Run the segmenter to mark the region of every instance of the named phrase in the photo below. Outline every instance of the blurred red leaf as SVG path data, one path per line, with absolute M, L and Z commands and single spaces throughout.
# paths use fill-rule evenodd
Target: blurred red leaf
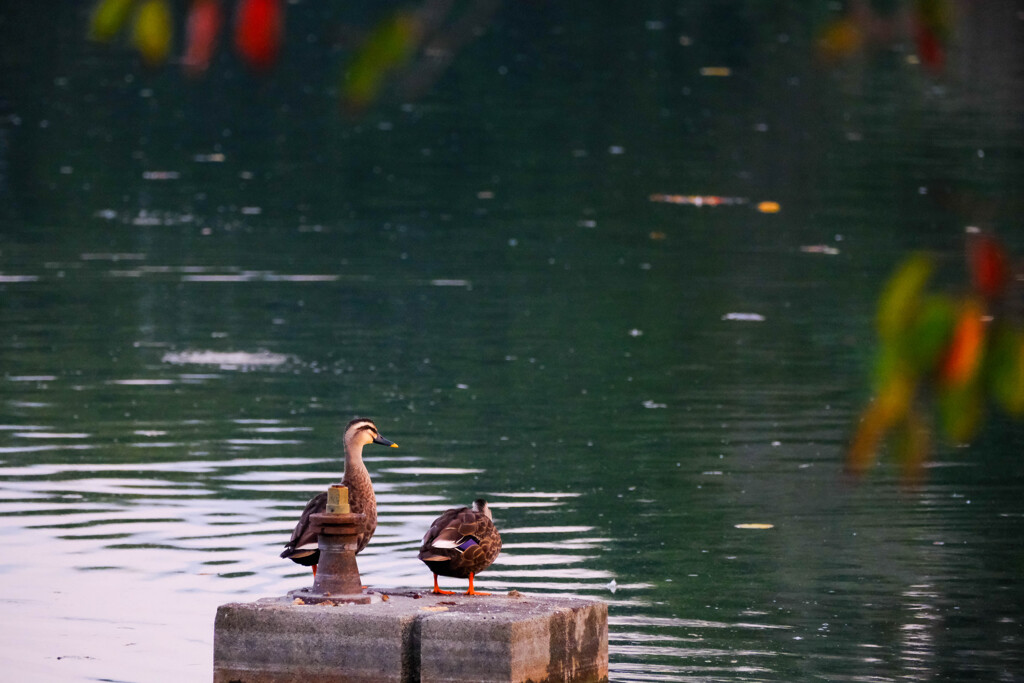
M 209 65 L 216 48 L 219 35 L 223 21 L 222 11 L 219 0 L 193 0 L 188 15 L 186 33 L 186 50 L 183 62 L 188 75 L 197 76 L 205 72 Z
M 276 62 L 280 49 L 283 24 L 283 11 L 280 0 L 242 0 L 238 3 L 234 40 L 237 51 L 252 68 L 263 71 L 270 68 Z
M 972 235 L 967 245 L 968 266 L 973 287 L 983 296 L 990 299 L 1001 295 L 1005 290 L 1009 276 L 1009 267 L 1008 258 L 1005 250 L 995 238 L 986 234 Z
M 918 57 L 921 63 L 933 71 L 938 71 L 942 69 L 944 64 L 944 48 L 942 43 L 936 35 L 929 27 L 919 23 L 917 27 L 916 36 L 916 47 Z

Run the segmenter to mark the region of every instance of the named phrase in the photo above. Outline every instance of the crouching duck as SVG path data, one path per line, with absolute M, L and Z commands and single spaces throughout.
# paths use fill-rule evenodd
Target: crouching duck
M 453 591 L 440 590 L 437 575 L 469 579 L 467 595 L 490 595 L 474 591 L 474 576 L 491 565 L 500 552 L 502 544 L 500 536 L 492 521 L 491 511 L 484 498 L 473 502 L 472 508 L 463 507 L 448 510 L 434 521 L 424 537 L 418 557 L 430 568 L 434 575 L 433 594 L 453 594 Z
M 369 474 L 362 460 L 363 446 L 374 443 L 397 448 L 395 443 L 381 436 L 372 420 L 364 418 L 356 418 L 349 422 L 344 432 L 345 468 L 341 483 L 348 488 L 348 500 L 352 512 L 366 515 L 364 529 L 357 538 L 356 554 L 364 549 L 375 532 L 377 519 L 375 496 Z M 310 515 L 325 512 L 327 502 L 327 492 L 322 492 L 310 500 L 301 514 L 297 524 L 281 555 L 301 565 L 312 567 L 314 578 L 319 558 L 318 535 L 310 524 Z

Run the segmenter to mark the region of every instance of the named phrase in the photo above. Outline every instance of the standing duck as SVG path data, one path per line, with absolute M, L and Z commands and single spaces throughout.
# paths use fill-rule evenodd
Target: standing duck
M 356 554 L 363 550 L 375 532 L 377 519 L 376 500 L 369 474 L 362 460 L 363 446 L 374 443 L 397 448 L 395 443 L 381 436 L 372 420 L 364 418 L 356 418 L 349 422 L 344 432 L 345 468 L 341 484 L 348 487 L 348 495 L 351 512 L 365 514 L 365 525 L 357 540 Z M 303 566 L 311 566 L 315 577 L 320 554 L 318 543 L 318 534 L 310 527 L 310 516 L 326 511 L 327 493 L 322 492 L 310 500 L 303 511 L 281 557 L 290 559 Z
M 434 573 L 433 594 L 453 594 L 452 591 L 441 590 L 438 585 L 438 575 L 469 579 L 468 595 L 489 595 L 474 591 L 474 576 L 491 565 L 500 552 L 502 544 L 500 536 L 492 521 L 491 510 L 484 499 L 477 499 L 470 508 L 464 507 L 447 510 L 432 523 L 425 536 L 418 556 Z

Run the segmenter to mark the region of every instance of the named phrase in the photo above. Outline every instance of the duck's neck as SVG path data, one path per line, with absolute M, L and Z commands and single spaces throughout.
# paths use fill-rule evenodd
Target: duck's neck
M 368 471 L 363 462 L 362 455 L 362 445 L 346 445 L 345 470 L 341 483 L 350 489 L 350 500 L 362 497 L 373 497 L 372 485 Z

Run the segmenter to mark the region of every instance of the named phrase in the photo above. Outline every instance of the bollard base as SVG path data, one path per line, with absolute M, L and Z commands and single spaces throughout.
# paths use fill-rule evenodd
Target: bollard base
M 340 604 L 369 604 L 382 601 L 380 594 L 365 592 L 344 594 L 322 593 L 316 592 L 312 587 L 291 591 L 286 595 L 294 602 L 296 598 L 307 604 L 323 604 L 327 603 Z
M 434 595 L 426 591 L 398 589 L 375 591 L 379 601 L 368 605 L 342 604 L 295 604 L 293 596 L 222 605 L 216 615 L 214 645 L 214 683 L 413 683 L 526 683 L 594 683 L 608 681 L 607 604 L 596 600 L 521 594 L 484 596 Z

